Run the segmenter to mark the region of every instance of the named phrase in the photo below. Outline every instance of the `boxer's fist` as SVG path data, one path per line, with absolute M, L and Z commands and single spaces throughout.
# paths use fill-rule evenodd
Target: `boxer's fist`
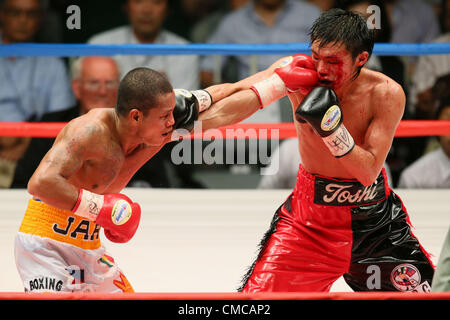
M 305 97 L 298 107 L 295 113 L 296 120 L 301 122 L 305 121 L 309 123 L 317 134 L 321 136 L 327 146 L 335 157 L 342 157 L 351 151 L 354 146 L 354 140 L 343 124 L 343 118 L 338 98 L 334 91 L 328 87 L 316 87 Z
M 274 70 L 274 71 L 281 79 L 284 83 L 288 91 L 293 92 L 303 88 L 311 88 L 317 85 L 318 81 L 318 75 L 315 69 L 314 63 L 311 57 L 307 55 L 301 54 L 297 54 L 289 57 L 281 63 L 283 64 Z
M 199 111 L 199 103 L 196 97 L 192 93 L 191 91 L 182 89 L 174 89 L 176 100 L 176 104 L 173 113 L 174 121 L 175 119 L 174 129 L 179 129 L 181 128 L 190 131 L 194 128 L 194 122 L 198 119 Z
M 255 84 L 250 88 L 256 93 L 260 101 L 262 108 L 285 96 L 289 92 L 295 92 L 299 91 L 303 94 L 307 94 L 313 86 L 317 85 L 318 81 L 318 75 L 314 68 L 314 63 L 311 57 L 306 55 L 295 55 L 284 58 L 275 70 L 272 76 Z
M 105 229 L 105 234 L 110 241 L 122 243 L 129 241 L 133 237 L 137 230 L 141 215 L 141 210 L 139 204 L 133 202 L 126 196 L 121 193 L 101 195 L 89 192 L 80 188 L 77 202 L 72 211 L 77 215 L 88 218 Z

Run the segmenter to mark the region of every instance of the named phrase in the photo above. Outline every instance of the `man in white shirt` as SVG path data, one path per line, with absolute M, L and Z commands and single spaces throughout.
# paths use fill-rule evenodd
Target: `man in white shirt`
M 88 42 L 91 44 L 185 44 L 189 42 L 181 37 L 169 31 L 162 28 L 163 22 L 167 15 L 168 7 L 168 0 L 128 0 L 126 6 L 130 24 L 112 29 L 93 36 Z M 118 55 L 115 58 L 119 63 L 124 75 L 129 71 L 137 67 L 147 67 L 158 71 L 166 75 L 175 88 L 196 89 L 199 87 L 199 77 L 198 56 L 192 55 L 162 55 L 158 56 L 150 55 Z
M 425 55 L 420 57 L 412 78 L 412 84 L 410 90 L 410 110 L 420 118 L 430 118 L 428 117 L 436 111 L 433 105 L 433 99 L 432 88 L 438 78 L 450 73 L 450 54 L 440 54 L 438 55 Z M 439 43 L 446 43 L 450 42 L 450 32 L 449 32 L 437 38 L 432 42 Z
M 425 55 L 419 57 L 417 65 L 413 74 L 410 92 L 410 100 L 409 104 L 410 112 L 415 113 L 418 118 L 430 118 L 428 117 L 436 111 L 433 104 L 433 95 L 431 89 L 437 80 L 442 76 L 450 73 L 450 54 L 441 54 L 439 55 Z M 450 0 L 445 0 L 442 7 L 443 23 L 443 34 L 433 40 L 434 43 L 446 43 L 450 42 Z
M 440 143 L 441 146 L 436 150 L 426 154 L 414 162 L 403 171 L 400 177 L 398 188 L 450 188 L 450 135 L 439 137 Z M 439 108 L 438 115 L 439 120 L 450 120 L 450 99 L 448 96 L 447 99 L 443 100 Z

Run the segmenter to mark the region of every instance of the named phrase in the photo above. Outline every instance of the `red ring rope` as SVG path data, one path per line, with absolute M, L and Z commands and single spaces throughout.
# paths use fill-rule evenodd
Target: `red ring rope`
M 435 292 L 427 293 L 405 292 L 332 292 L 328 293 L 324 292 L 280 293 L 273 292 L 263 293 L 246 294 L 237 292 L 195 293 L 148 293 L 144 292 L 140 293 L 84 293 L 80 292 L 70 293 L 36 293 L 0 292 L 0 300 L 450 300 L 450 292 Z
M 282 139 L 292 138 L 297 136 L 294 123 L 241 123 L 236 125 L 224 127 L 216 130 L 210 130 L 207 136 L 217 138 L 225 137 L 226 138 L 273 138 L 271 137 Z M 0 136 L 25 137 L 56 137 L 66 123 L 62 122 L 0 122 Z M 400 122 L 394 137 L 440 136 L 445 135 L 450 135 L 450 121 L 445 120 L 404 120 Z M 201 138 L 203 135 L 194 133 L 190 138 Z

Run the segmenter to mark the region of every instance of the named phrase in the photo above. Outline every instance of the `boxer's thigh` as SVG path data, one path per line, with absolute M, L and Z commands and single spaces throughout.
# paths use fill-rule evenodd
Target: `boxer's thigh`
M 52 246 L 47 240 L 37 236 L 19 233 L 15 237 L 15 246 L 14 250 L 16 266 L 23 283 L 24 289 L 27 292 L 70 292 L 73 290 L 68 287 L 70 273 L 66 270 L 69 266 L 60 254 Z
M 15 240 L 15 255 L 17 268 L 24 285 L 25 291 L 54 292 L 87 292 L 133 292 L 132 287 L 111 256 L 106 255 L 104 247 L 92 250 L 83 249 L 53 240 L 23 233 L 18 233 Z
M 411 227 L 407 213 L 400 199 L 393 193 L 386 201 L 375 205 L 353 209 L 352 216 L 352 228 L 354 232 L 351 265 L 344 278 L 351 288 L 356 291 L 369 291 L 373 290 L 390 291 L 430 291 L 434 269 L 428 254 L 411 231 Z
M 333 283 L 345 272 L 346 268 L 341 265 L 322 248 L 318 248 L 315 239 L 305 234 L 295 226 L 292 226 L 288 221 L 281 219 L 277 225 L 276 231 L 271 235 L 259 257 L 254 264 L 253 269 L 242 291 L 243 292 L 294 291 L 298 292 L 313 291 L 329 291 Z
M 406 291 L 431 292 L 431 286 L 434 270 L 428 259 L 414 260 L 406 258 L 402 261 L 387 262 L 376 259 L 357 264 L 352 264 L 350 271 L 343 276 L 348 285 L 355 291 Z
M 89 271 L 94 277 L 103 279 L 98 285 L 97 291 L 101 292 L 118 293 L 124 292 L 133 293 L 134 291 L 132 286 L 121 270 L 112 256 L 105 252 L 96 262 L 95 264 L 93 263 Z

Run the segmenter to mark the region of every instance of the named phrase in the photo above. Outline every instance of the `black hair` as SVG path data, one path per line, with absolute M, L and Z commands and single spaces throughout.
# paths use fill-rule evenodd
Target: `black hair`
M 361 52 L 367 51 L 370 57 L 372 53 L 375 40 L 374 32 L 368 28 L 365 18 L 359 14 L 354 12 L 343 10 L 338 8 L 334 8 L 322 13 L 314 22 L 309 32 L 311 45 L 314 41 L 319 41 L 319 48 L 329 44 L 344 44 L 354 60 Z M 363 66 L 359 66 L 353 78 L 353 80 L 357 78 Z
M 450 107 L 450 95 L 448 95 L 439 100 L 438 104 L 438 108 L 437 108 L 435 116 L 437 120 L 438 119 L 439 119 L 443 111 L 448 107 Z
M 450 13 L 447 9 L 447 0 L 442 0 L 441 4 L 439 20 L 442 33 L 446 33 L 446 32 L 450 31 L 447 26 L 446 23 L 446 21 L 447 17 Z
M 116 111 L 120 116 L 125 116 L 133 109 L 140 109 L 146 116 L 149 109 L 154 108 L 158 106 L 158 100 L 161 95 L 169 93 L 173 91 L 173 88 L 166 76 L 152 69 L 141 67 L 129 71 L 121 81 L 118 90 L 118 95 L 116 107 Z

